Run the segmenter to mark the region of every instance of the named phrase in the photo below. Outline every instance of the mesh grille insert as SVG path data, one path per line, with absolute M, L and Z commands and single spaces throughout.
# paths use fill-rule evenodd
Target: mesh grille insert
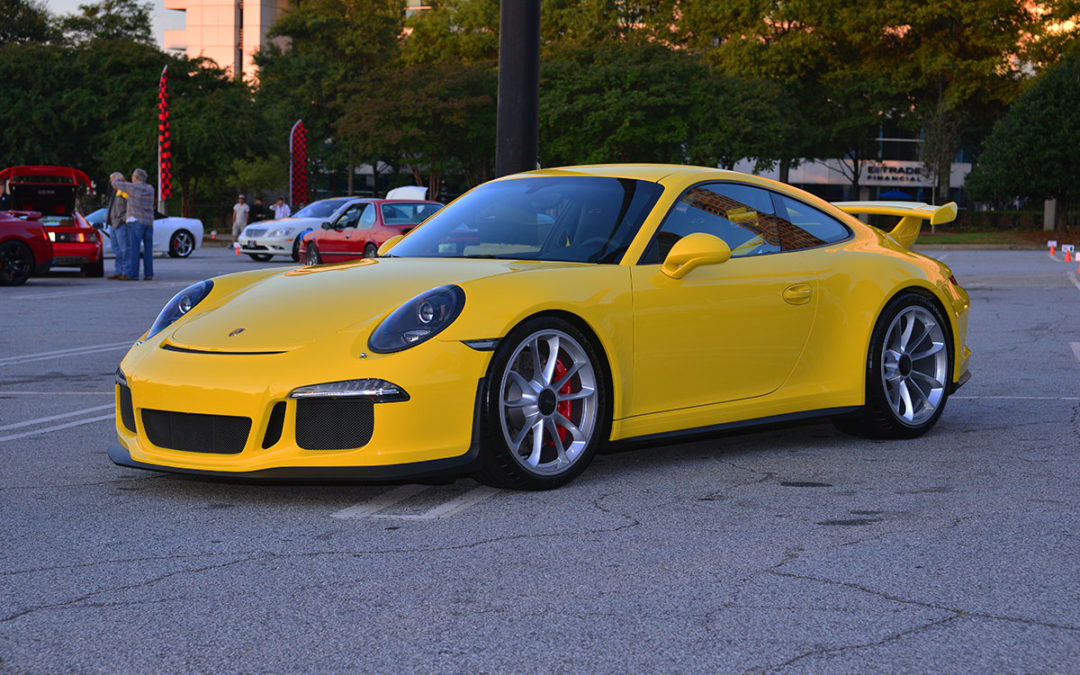
M 142 414 L 143 425 L 150 441 L 155 445 L 165 448 L 184 451 L 227 454 L 236 454 L 241 452 L 244 448 L 251 425 L 251 418 L 243 417 L 214 415 L 143 409 Z
M 373 431 L 373 404 L 370 400 L 360 399 L 307 398 L 297 400 L 296 427 L 296 442 L 301 448 L 311 450 L 351 449 L 362 447 L 370 441 Z

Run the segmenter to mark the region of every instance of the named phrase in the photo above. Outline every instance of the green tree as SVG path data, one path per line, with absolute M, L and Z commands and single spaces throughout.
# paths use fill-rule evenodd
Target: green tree
M 41 43 L 51 41 L 57 38 L 58 34 L 53 25 L 53 18 L 41 2 L 34 0 L 0 0 L 0 46 L 11 44 L 35 42 Z
M 141 4 L 133 0 L 102 0 L 96 3 L 79 5 L 79 13 L 60 18 L 60 27 L 66 39 L 77 44 L 88 42 L 94 40 L 126 40 L 148 45 L 156 44 L 152 35 L 151 18 L 152 4 Z
M 1080 155 L 1075 151 L 1080 145 L 1080 56 L 1066 55 L 1060 63 L 1047 69 L 1015 102 L 993 128 L 987 139 L 977 164 L 965 183 L 974 198 L 985 200 L 1010 200 L 1016 197 L 1057 200 L 1055 230 L 1065 231 L 1067 206 L 1074 200 L 1080 199 Z
M 272 44 L 255 56 L 261 75 L 256 101 L 269 123 L 266 132 L 284 145 L 290 128 L 297 119 L 303 119 L 309 132 L 311 160 L 317 165 L 330 170 L 344 168 L 351 177 L 357 160 L 355 148 L 333 140 L 339 122 L 348 110 L 371 92 L 363 90 L 360 85 L 397 58 L 400 50 L 399 39 L 403 28 L 404 0 L 307 0 L 294 6 L 275 23 L 268 36 L 283 39 L 289 47 Z
M 496 77 L 494 63 L 481 61 L 470 64 L 432 63 L 387 71 L 365 83 L 363 90 L 367 93 L 348 108 L 338 128 L 338 136 L 361 157 L 373 163 L 380 160 L 409 168 L 417 185 L 427 185 L 432 198 L 438 196 L 447 173 L 464 173 L 469 184 L 481 182 L 491 175 L 494 150 Z

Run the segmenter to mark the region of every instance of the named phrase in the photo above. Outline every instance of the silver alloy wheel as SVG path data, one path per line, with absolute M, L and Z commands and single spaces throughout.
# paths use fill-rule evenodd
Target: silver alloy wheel
M 885 334 L 880 367 L 885 396 L 892 411 L 901 423 L 915 428 L 930 419 L 942 403 L 948 378 L 948 356 L 944 331 L 936 317 L 926 308 L 916 305 L 904 308 L 894 317 Z
M 190 255 L 194 248 L 194 240 L 193 235 L 185 230 L 177 231 L 173 236 L 173 251 L 175 256 L 180 257 L 186 257 Z
M 506 364 L 500 383 L 499 414 L 504 440 L 511 454 L 521 467 L 534 475 L 549 476 L 565 473 L 581 457 L 597 427 L 599 402 L 596 386 L 596 370 L 585 349 L 573 337 L 559 330 L 545 329 L 530 334 L 519 344 Z

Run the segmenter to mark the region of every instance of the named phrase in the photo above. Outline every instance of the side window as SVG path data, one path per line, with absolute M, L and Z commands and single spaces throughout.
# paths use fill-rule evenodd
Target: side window
M 832 217 L 798 200 L 785 196 L 777 195 L 782 206 L 786 213 L 787 220 L 795 228 L 804 232 L 817 243 L 809 245 L 817 245 L 842 241 L 850 235 L 849 229 Z
M 733 258 L 779 252 L 782 248 L 779 238 L 775 236 L 778 219 L 775 215 L 771 194 L 763 189 L 746 185 L 730 183 L 715 183 L 696 186 L 686 191 L 672 208 L 641 259 L 641 264 L 654 264 L 662 262 L 673 245 L 682 237 L 692 233 L 702 232 L 714 235 L 724 240 L 731 248 Z
M 366 204 L 357 204 L 350 207 L 343 213 L 342 213 L 334 224 L 335 227 L 339 227 L 352 228 L 356 227 L 360 213 Z
M 357 225 L 359 229 L 370 229 L 376 222 L 377 215 L 376 214 L 376 209 L 365 204 Z

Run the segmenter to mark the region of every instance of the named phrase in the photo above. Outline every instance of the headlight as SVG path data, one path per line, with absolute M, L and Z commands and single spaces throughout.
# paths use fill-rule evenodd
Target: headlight
M 267 236 L 270 237 L 280 237 L 289 236 L 291 233 L 291 228 L 287 227 L 275 229 L 270 231 Z
M 369 350 L 378 353 L 391 353 L 404 350 L 421 343 L 436 335 L 453 323 L 463 309 L 465 298 L 464 290 L 454 285 L 447 285 L 430 290 L 417 296 L 405 303 L 388 316 L 373 332 L 368 343 Z
M 209 294 L 213 286 L 213 282 L 208 279 L 186 288 L 174 296 L 161 311 L 147 334 L 146 340 L 155 335 L 187 313 L 196 305 Z

